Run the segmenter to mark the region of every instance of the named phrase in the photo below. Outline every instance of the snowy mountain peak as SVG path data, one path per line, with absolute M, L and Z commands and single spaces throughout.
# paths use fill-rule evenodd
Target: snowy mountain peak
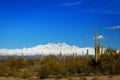
M 94 49 L 92 48 L 80 48 L 76 46 L 72 45 L 72 46 L 65 43 L 47 43 L 49 44 L 35 46 L 30 48 L 16 49 L 0 49 L 0 55 L 23 55 L 21 54 L 28 55 L 39 55 L 43 53 L 45 55 L 47 55 L 51 53 L 51 54 L 55 54 L 56 55 L 60 53 L 60 51 L 65 55 L 69 55 L 74 53 L 75 51 L 78 55 L 82 55 L 82 53 L 86 54 L 87 49 L 89 49 L 89 53 L 93 55 L 94 51 Z

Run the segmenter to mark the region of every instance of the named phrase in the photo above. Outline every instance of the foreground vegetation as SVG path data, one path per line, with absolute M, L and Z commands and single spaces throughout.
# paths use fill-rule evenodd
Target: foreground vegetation
M 86 55 L 82 56 L 78 56 L 77 53 L 73 53 L 73 55 L 69 56 L 63 56 L 61 51 L 59 57 L 55 56 L 56 55 L 51 55 L 45 56 L 41 55 L 40 58 L 29 58 L 27 59 L 23 56 L 18 57 L 20 58 L 16 58 L 12 56 L 5 58 L 1 58 L 0 61 L 0 77 L 9 77 L 22 78 L 26 79 L 27 78 L 49 78 L 47 77 L 53 78 L 57 78 L 70 77 L 69 80 L 71 80 L 71 78 L 70 76 L 78 77 L 83 76 L 89 76 L 106 75 L 115 75 L 120 74 L 120 62 L 119 64 L 120 58 L 120 52 L 117 52 L 117 50 L 112 48 L 107 48 L 104 52 L 104 53 L 100 55 L 96 63 L 95 58 L 90 57 L 89 58 L 88 53 Z

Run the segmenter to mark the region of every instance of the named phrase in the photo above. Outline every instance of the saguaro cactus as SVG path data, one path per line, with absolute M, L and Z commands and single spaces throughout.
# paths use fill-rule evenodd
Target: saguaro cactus
M 23 51 L 21 57 L 24 61 L 26 61 Z
M 98 43 L 96 47 L 96 51 L 97 61 L 99 59 L 100 53 L 100 43 Z
M 103 51 L 104 46 L 102 44 L 101 49 L 101 54 L 105 53 Z
M 21 57 L 24 58 L 24 54 L 23 51 Z
M 72 56 L 74 60 L 75 58 L 75 53 L 73 51 L 73 55 Z
M 95 49 L 95 61 L 97 62 L 100 56 L 100 43 L 97 43 L 97 30 L 95 28 L 94 37 Z
M 94 33 L 94 39 L 95 49 L 94 47 L 95 51 L 95 60 L 97 63 L 97 44 L 96 46 L 97 42 L 97 30 L 95 28 Z
M 41 54 L 40 60 L 43 61 L 44 57 L 43 51 Z
M 87 48 L 87 53 L 86 54 L 88 58 L 89 55 L 89 50 Z
M 72 54 L 74 65 L 76 60 L 76 55 L 73 51 L 73 56 Z
M 60 50 L 60 54 L 59 59 L 61 63 L 62 60 L 62 52 Z

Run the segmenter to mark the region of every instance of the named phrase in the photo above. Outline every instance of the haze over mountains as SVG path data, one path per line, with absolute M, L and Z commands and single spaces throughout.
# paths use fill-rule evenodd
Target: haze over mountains
M 51 54 L 58 55 L 60 52 L 61 51 L 63 55 L 69 55 L 75 53 L 77 53 L 79 55 L 83 55 L 83 53 L 86 54 L 87 52 L 87 48 L 89 51 L 89 55 L 94 55 L 94 48 L 90 47 L 80 48 L 76 46 L 72 45 L 69 45 L 65 43 L 47 43 L 49 44 L 42 45 L 38 45 L 30 48 L 16 49 L 0 49 L 0 55 L 6 56 L 9 55 L 18 55 L 18 56 L 22 55 L 22 54 L 26 56 L 39 55 L 41 54 L 46 55 Z

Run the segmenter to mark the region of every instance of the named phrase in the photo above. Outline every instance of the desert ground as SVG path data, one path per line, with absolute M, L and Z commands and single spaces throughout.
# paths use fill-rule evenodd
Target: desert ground
M 80 77 L 75 77 L 71 80 L 120 80 L 120 75 L 111 75 L 107 76 L 88 76 L 84 77 L 87 79 L 80 79 Z M 68 80 L 68 78 L 57 79 L 53 78 L 49 78 L 47 79 L 43 79 L 46 80 Z M 98 79 L 93 79 L 96 78 Z
M 9 77 L 11 78 L 0 77 L 0 80 L 115 80 L 120 80 L 120 75 L 110 75 L 108 76 L 85 76 L 84 78 L 85 78 L 87 79 L 83 79 L 83 77 L 82 78 L 82 79 L 79 78 L 81 77 L 75 77 L 71 79 L 65 78 L 58 79 L 54 78 L 40 79 L 23 79 L 17 78 L 13 78 Z M 98 78 L 96 79 L 93 78 Z

